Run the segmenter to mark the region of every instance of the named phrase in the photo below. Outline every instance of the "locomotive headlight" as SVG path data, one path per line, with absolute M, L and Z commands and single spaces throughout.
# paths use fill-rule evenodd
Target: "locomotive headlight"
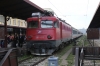
M 53 38 L 49 35 L 46 37 L 49 39 Z

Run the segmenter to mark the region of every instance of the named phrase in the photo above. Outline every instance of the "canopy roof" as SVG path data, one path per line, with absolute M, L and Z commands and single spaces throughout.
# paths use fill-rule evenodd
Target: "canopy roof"
M 31 17 L 31 14 L 34 12 L 39 12 L 43 13 L 44 11 L 45 10 L 41 8 L 35 4 L 28 0 L 0 0 L 0 13 L 1 15 L 13 17 L 26 20 L 28 17 Z
M 100 2 L 99 5 L 97 9 L 93 18 L 88 28 L 100 28 Z

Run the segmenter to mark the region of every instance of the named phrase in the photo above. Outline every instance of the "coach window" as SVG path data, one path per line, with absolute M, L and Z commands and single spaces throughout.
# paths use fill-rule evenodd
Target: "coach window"
M 54 21 L 54 26 L 55 28 L 59 28 L 59 22 L 57 20 L 55 23 Z
M 28 22 L 28 28 L 38 28 L 38 22 L 36 22 L 30 21 L 32 22 Z
M 53 26 L 53 21 L 41 21 L 41 28 L 52 28 Z

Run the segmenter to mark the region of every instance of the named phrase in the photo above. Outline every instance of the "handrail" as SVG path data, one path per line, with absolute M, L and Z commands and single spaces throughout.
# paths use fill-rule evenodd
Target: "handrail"
M 0 66 L 4 66 L 3 65 L 8 57 L 9 57 L 10 53 L 14 50 L 17 50 L 14 48 L 10 49 L 9 49 L 5 56 L 3 58 L 0 63 Z M 18 66 L 18 64 L 16 65 Z

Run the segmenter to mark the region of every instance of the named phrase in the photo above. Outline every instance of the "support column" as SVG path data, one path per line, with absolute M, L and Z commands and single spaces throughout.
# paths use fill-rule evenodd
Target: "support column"
M 75 57 L 75 66 L 80 66 L 79 63 L 80 65 L 79 56 L 79 48 L 76 48 Z
M 4 44 L 4 48 L 7 48 L 7 21 L 6 17 L 8 16 L 4 16 L 5 20 L 4 27 L 5 39 Z
M 4 48 L 7 48 L 7 22 L 10 18 L 11 17 L 7 17 L 5 14 L 4 16 L 5 20 L 4 27 L 5 39 L 4 44 Z

